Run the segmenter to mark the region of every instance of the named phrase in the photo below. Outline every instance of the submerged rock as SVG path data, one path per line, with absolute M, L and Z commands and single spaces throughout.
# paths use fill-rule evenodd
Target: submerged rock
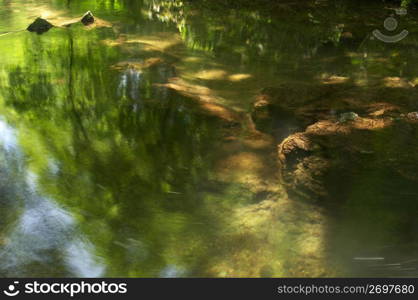
M 93 24 L 95 21 L 95 19 L 93 15 L 89 10 L 88 13 L 87 11 L 83 17 L 82 16 L 81 22 L 86 26 Z
M 44 33 L 48 31 L 53 27 L 55 26 L 46 20 L 41 18 L 37 18 L 33 23 L 28 26 L 27 30 L 30 32 L 35 32 L 39 34 L 40 34 Z

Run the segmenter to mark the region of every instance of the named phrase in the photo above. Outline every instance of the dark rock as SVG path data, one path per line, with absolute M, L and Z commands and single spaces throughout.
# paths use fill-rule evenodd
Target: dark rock
M 268 130 L 274 119 L 281 119 L 288 125 L 287 115 L 296 121 L 297 129 L 303 128 L 320 120 L 337 120 L 342 124 L 352 122 L 360 115 L 375 117 L 392 116 L 399 116 L 396 111 L 412 111 L 416 109 L 416 100 L 418 96 L 418 91 L 402 81 L 393 78 L 387 79 L 393 87 L 379 84 L 372 85 L 368 87 L 356 86 L 342 77 L 331 77 L 312 84 L 297 82 L 292 82 L 273 87 L 263 89 L 256 97 L 251 111 L 254 122 L 260 131 L 271 134 Z M 411 114 L 408 120 L 418 119 Z
M 95 19 L 93 15 L 89 10 L 88 13 L 87 11 L 83 17 L 82 16 L 81 22 L 86 26 L 93 24 L 95 21 Z
M 37 18 L 33 23 L 28 26 L 27 30 L 31 32 L 35 32 L 39 34 L 45 33 L 46 32 L 50 30 L 54 26 L 46 20 L 41 18 Z

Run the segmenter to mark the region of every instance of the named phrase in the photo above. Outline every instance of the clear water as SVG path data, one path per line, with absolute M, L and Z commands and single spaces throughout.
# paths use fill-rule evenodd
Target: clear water
M 384 167 L 369 164 L 352 184 L 352 192 L 341 206 L 332 208 L 288 198 L 279 178 L 274 154 L 277 140 L 255 138 L 246 131 L 246 117 L 257 93 L 263 88 L 298 80 L 315 84 L 329 75 L 349 77 L 353 82 L 366 83 L 390 77 L 417 78 L 414 31 L 416 27 L 413 10 L 401 25 L 411 30 L 409 39 L 396 47 L 370 41 L 370 32 L 382 24 L 388 12 L 380 2 L 360 5 L 354 1 L 324 1 L 314 7 L 306 1 L 269 7 L 255 4 L 238 8 L 195 4 L 150 0 L 34 1 L 0 1 L 0 275 L 5 276 L 156 277 L 309 276 L 416 276 L 418 248 L 416 214 L 418 189 L 411 183 L 380 172 Z M 88 9 L 101 19 L 101 26 L 88 29 L 77 23 L 68 28 L 54 28 L 41 36 L 23 30 L 40 15 L 58 25 L 83 15 Z M 384 152 L 408 142 L 385 135 L 376 141 L 376 151 Z M 354 37 L 344 41 L 343 32 L 351 32 Z

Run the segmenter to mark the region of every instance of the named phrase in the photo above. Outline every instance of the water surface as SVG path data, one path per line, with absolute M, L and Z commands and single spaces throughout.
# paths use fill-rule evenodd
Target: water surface
M 393 180 L 393 174 L 383 174 L 371 163 L 353 184 L 352 192 L 342 204 L 334 208 L 288 198 L 277 173 L 275 148 L 282 138 L 296 130 L 293 125 L 279 119 L 271 124 L 272 140 L 253 139 L 247 131 L 247 116 L 255 97 L 262 88 L 299 81 L 317 85 L 328 77 L 346 77 L 356 84 L 370 85 L 389 77 L 401 77 L 413 81 L 417 79 L 413 11 L 400 23 L 411 31 L 410 37 L 401 44 L 392 46 L 370 40 L 370 32 L 382 23 L 388 12 L 379 2 L 359 5 L 330 0 L 313 7 L 308 1 L 274 6 L 273 10 L 263 5 L 237 8 L 164 1 L 53 1 L 12 1 L 0 1 L 0 274 L 4 276 L 157 277 L 210 276 L 416 276 L 417 224 L 413 221 L 418 210 L 414 185 L 410 182 Z M 41 36 L 23 30 L 39 15 L 58 24 L 82 15 L 89 9 L 106 24 L 88 29 L 79 24 L 66 28 L 54 28 Z M 374 151 L 384 152 L 409 141 L 391 139 L 386 134 L 376 141 Z

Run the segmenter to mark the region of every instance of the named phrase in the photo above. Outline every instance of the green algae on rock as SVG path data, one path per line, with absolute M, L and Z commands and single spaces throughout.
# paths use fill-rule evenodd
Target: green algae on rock
M 37 18 L 34 22 L 27 27 L 27 30 L 30 32 L 35 32 L 38 34 L 42 34 L 48 31 L 55 26 L 50 23 L 50 22 L 42 18 Z

